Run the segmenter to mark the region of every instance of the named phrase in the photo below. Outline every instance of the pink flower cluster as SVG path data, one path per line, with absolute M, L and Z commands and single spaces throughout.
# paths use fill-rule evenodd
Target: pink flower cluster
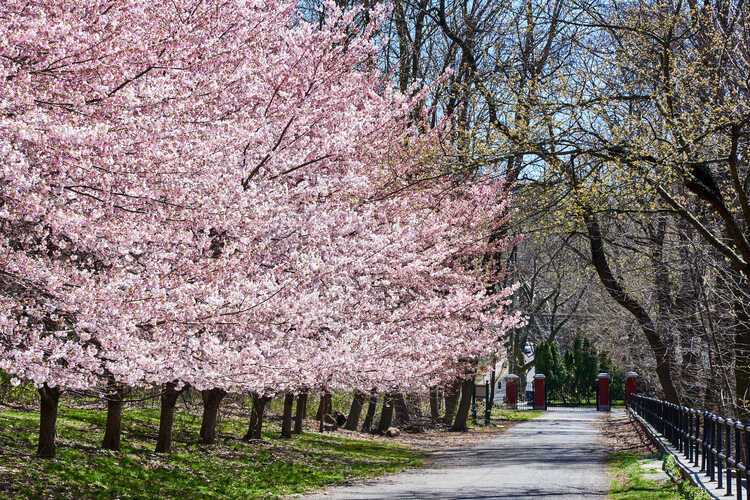
M 511 289 L 486 293 L 498 277 L 482 266 L 483 256 L 503 250 L 514 242 L 497 237 L 508 218 L 508 195 L 502 183 L 480 172 L 460 185 L 436 152 L 441 128 L 428 130 L 414 112 L 422 96 L 406 97 L 383 84 L 370 31 L 353 36 L 353 13 L 343 14 L 330 4 L 331 17 L 323 28 L 301 21 L 291 0 L 247 1 L 58 0 L 41 2 L 5 0 L 0 5 L 0 265 L 0 368 L 18 379 L 67 388 L 96 389 L 113 380 L 136 387 L 178 380 L 200 389 L 271 392 L 309 387 L 395 389 L 429 385 L 456 373 L 464 362 L 495 348 L 505 332 L 521 323 L 519 315 L 506 310 Z

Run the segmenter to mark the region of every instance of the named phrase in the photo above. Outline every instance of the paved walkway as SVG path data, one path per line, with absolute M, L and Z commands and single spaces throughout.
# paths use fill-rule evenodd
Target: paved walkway
M 597 423 L 602 415 L 591 409 L 553 409 L 536 419 L 517 424 L 501 435 L 475 448 L 453 450 L 438 453 L 430 468 L 410 471 L 371 481 L 362 485 L 337 487 L 306 498 L 311 499 L 517 499 L 552 499 L 556 500 L 605 499 L 609 481 L 605 474 L 604 449 L 599 446 Z

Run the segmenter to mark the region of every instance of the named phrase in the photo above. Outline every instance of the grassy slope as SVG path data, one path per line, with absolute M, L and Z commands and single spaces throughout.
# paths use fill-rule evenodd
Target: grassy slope
M 419 465 L 425 455 L 397 445 L 376 442 L 345 439 L 329 435 L 307 434 L 288 440 L 279 440 L 277 427 L 268 424 L 264 442 L 245 443 L 235 438 L 243 434 L 246 424 L 243 420 L 226 418 L 219 424 L 217 446 L 197 446 L 200 418 L 186 413 L 176 414 L 173 453 L 169 455 L 153 453 L 158 422 L 158 410 L 125 410 L 123 420 L 123 444 L 121 453 L 99 449 L 105 417 L 105 412 L 79 409 L 61 409 L 58 421 L 58 457 L 54 460 L 41 460 L 34 457 L 38 420 L 38 413 L 0 409 L 0 498 L 34 497 L 77 498 L 266 498 L 307 491 L 354 478 L 373 477 Z
M 607 459 L 610 467 L 610 472 L 615 476 L 609 491 L 609 498 L 616 500 L 669 500 L 682 498 L 676 485 L 669 481 L 660 481 L 649 479 L 639 463 L 644 457 L 632 452 L 620 452 L 609 455 Z

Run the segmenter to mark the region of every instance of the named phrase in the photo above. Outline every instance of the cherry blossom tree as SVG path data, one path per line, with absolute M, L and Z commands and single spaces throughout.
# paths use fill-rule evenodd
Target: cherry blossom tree
M 77 0 L 38 2 L 10 0 L 1 4 L 0 96 L 0 369 L 38 386 L 42 403 L 39 455 L 53 456 L 56 404 L 62 389 L 96 389 L 109 396 L 113 418 L 118 421 L 124 387 L 164 385 L 168 403 L 161 416 L 174 412 L 174 393 L 187 384 L 203 392 L 207 407 L 216 408 L 224 392 L 296 391 L 306 387 L 387 389 L 430 383 L 486 350 L 502 331 L 521 321 L 506 311 L 508 292 L 486 296 L 486 286 L 495 278 L 480 266 L 482 255 L 513 244 L 488 238 L 509 217 L 504 183 L 480 173 L 458 187 L 436 153 L 442 130 L 427 128 L 414 111 L 425 95 L 405 96 L 385 84 L 374 61 L 378 48 L 370 37 L 380 16 L 360 35 L 349 29 L 357 12 L 342 13 L 330 4 L 330 18 L 322 27 L 301 21 L 291 0 L 176 2 Z

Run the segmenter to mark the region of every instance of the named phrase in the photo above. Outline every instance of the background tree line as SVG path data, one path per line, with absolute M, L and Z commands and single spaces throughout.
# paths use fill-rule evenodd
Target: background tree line
M 517 370 L 526 369 L 520 350 L 528 342 L 558 341 L 567 346 L 579 332 L 600 349 L 610 351 L 622 369 L 640 372 L 643 390 L 675 402 L 748 418 L 750 378 L 750 234 L 749 172 L 750 116 L 747 75 L 750 71 L 748 4 L 740 0 L 632 0 L 617 3 L 594 0 L 393 0 L 391 14 L 384 26 L 383 68 L 393 69 L 400 87 L 417 89 L 451 71 L 424 103 L 437 116 L 451 115 L 459 126 L 445 152 L 463 170 L 494 169 L 513 181 L 518 215 L 511 230 L 527 237 L 514 251 L 492 257 L 509 265 L 508 281 L 516 279 L 522 284 L 513 300 L 528 312 L 529 324 L 513 335 L 496 359 L 508 357 Z M 372 8 L 381 2 L 341 1 L 342 5 Z M 307 2 L 313 12 L 318 2 Z
M 561 352 L 556 342 L 552 341 L 541 342 L 535 349 L 535 367 L 536 373 L 545 375 L 545 386 L 547 394 L 548 402 L 577 403 L 585 403 L 589 404 L 594 403 L 597 389 L 597 374 L 607 372 L 610 376 L 610 395 L 613 400 L 623 399 L 624 390 L 624 372 L 620 369 L 615 368 L 609 355 L 606 351 L 597 351 L 589 339 L 580 335 L 576 335 L 571 346 Z
M 514 249 L 485 256 L 499 280 L 486 288 L 495 293 L 518 281 L 512 306 L 527 311 L 528 325 L 516 331 L 497 330 L 507 347 L 494 353 L 495 360 L 507 358 L 526 370 L 520 350 L 528 342 L 574 345 L 577 333 L 618 361 L 612 371 L 633 369 L 641 374 L 643 390 L 683 404 L 747 418 L 750 381 L 750 236 L 749 170 L 750 116 L 747 75 L 750 71 L 748 8 L 743 1 L 637 0 L 616 3 L 592 0 L 392 0 L 386 22 L 370 35 L 384 41 L 381 52 L 356 63 L 381 69 L 384 82 L 412 95 L 425 91 L 419 108 L 433 124 L 448 116 L 453 126 L 442 139 L 439 167 L 455 187 L 488 172 L 512 185 L 517 216 L 492 236 L 498 239 L 523 234 L 526 238 Z M 445 409 L 465 408 L 458 396 L 466 374 L 446 370 L 447 381 L 431 389 L 432 400 L 446 394 Z M 343 9 L 360 8 L 350 31 L 363 28 L 385 1 L 336 1 Z M 322 1 L 300 1 L 305 17 L 323 24 L 326 12 Z M 388 392 L 398 408 L 409 400 L 402 392 Z M 16 291 L 19 283 L 1 275 L 6 289 Z M 355 386 L 357 370 L 348 370 L 346 386 Z M 286 120 L 268 128 L 285 131 Z M 7 64 L 25 64 L 28 59 L 10 60 Z M 123 399 L 114 384 L 110 395 Z M 211 251 L 224 247 L 219 237 Z M 331 368 L 331 379 L 342 372 Z

